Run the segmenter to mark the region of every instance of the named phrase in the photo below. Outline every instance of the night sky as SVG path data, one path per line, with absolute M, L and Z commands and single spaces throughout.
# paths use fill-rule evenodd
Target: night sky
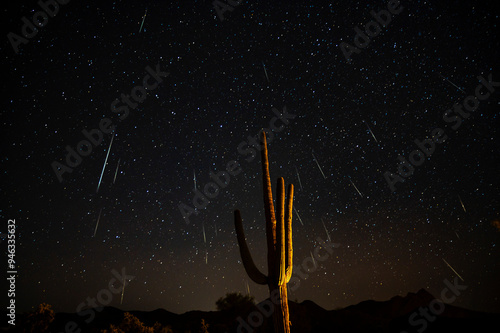
M 267 273 L 264 212 L 260 155 L 252 159 L 251 139 L 273 122 L 279 130 L 268 145 L 273 188 L 278 176 L 295 185 L 293 236 L 295 265 L 303 262 L 318 245 L 318 237 L 340 244 L 289 296 L 289 300 L 312 300 L 328 310 L 343 307 L 368 299 L 383 300 L 425 288 L 439 299 L 446 278 L 451 281 L 459 274 L 467 288 L 452 305 L 489 312 L 500 312 L 499 261 L 500 223 L 499 54 L 497 1 L 402 1 L 380 32 L 373 23 L 369 41 L 355 37 L 374 17 L 370 13 L 388 9 L 387 1 L 244 1 L 223 13 L 223 22 L 210 1 L 71 1 L 63 6 L 25 43 L 18 42 L 18 53 L 9 40 L 9 31 L 22 38 L 23 17 L 30 19 L 40 8 L 36 1 L 10 2 L 3 10 L 3 67 L 8 71 L 2 81 L 3 101 L 1 114 L 2 268 L 7 272 L 7 219 L 16 220 L 16 307 L 20 313 L 46 301 L 57 311 L 75 312 L 79 304 L 107 288 L 115 270 L 135 277 L 125 287 L 122 304 L 120 292 L 107 304 L 126 310 L 152 310 L 160 307 L 177 313 L 193 310 L 215 310 L 215 300 L 229 292 L 251 293 L 259 301 L 269 296 L 268 288 L 251 282 L 241 262 L 233 221 L 233 209 L 241 209 L 248 244 L 258 266 Z M 210 173 L 221 173 L 232 160 L 238 162 L 239 174 L 230 177 L 229 183 L 185 220 L 178 206 L 194 208 L 194 176 L 199 191 L 212 181 Z M 106 134 L 95 135 L 91 153 L 84 144 L 80 163 L 57 178 L 54 161 L 66 166 L 67 145 L 76 152 L 78 143 L 87 138 L 82 132 L 97 129 L 104 118 Z M 395 183 L 393 192 L 386 178 L 398 179 L 399 156 L 407 161 L 411 156 L 419 165 L 403 171 L 406 181 Z M 429 156 L 412 154 L 418 143 L 433 137 L 436 141 Z M 470 111 L 454 109 L 455 103 L 471 108 L 478 85 L 482 100 Z M 1 307 L 9 303 L 4 282 Z M 286 110 L 289 119 L 271 121 Z M 342 49 L 353 51 L 348 62 Z M 143 81 L 151 87 L 144 96 Z

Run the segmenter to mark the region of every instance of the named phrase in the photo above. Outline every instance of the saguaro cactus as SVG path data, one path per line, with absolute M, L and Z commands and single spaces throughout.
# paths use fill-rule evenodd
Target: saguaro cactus
M 271 299 L 274 304 L 273 320 L 275 333 L 290 333 L 290 327 L 288 302 L 286 286 L 292 276 L 293 258 L 292 235 L 292 212 L 294 188 L 291 183 L 288 187 L 288 194 L 285 207 L 285 186 L 283 177 L 278 178 L 277 186 L 276 213 L 274 209 L 268 159 L 266 136 L 262 131 L 261 140 L 262 148 L 261 152 L 263 176 L 263 185 L 267 243 L 268 275 L 261 273 L 254 263 L 247 245 L 243 229 L 241 215 L 239 210 L 235 210 L 235 227 L 243 264 L 248 275 L 256 284 L 268 285 Z

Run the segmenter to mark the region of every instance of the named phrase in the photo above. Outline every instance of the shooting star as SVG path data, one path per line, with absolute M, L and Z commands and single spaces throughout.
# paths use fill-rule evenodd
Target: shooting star
M 330 243 L 331 241 L 330 235 L 329 233 L 322 218 L 321 219 L 322 223 L 324 228 L 327 235 L 328 240 L 329 240 Z
M 250 291 L 248 282 L 246 279 L 245 281 L 247 293 L 247 295 L 250 295 Z
M 193 171 L 193 175 L 194 179 L 193 177 L 194 183 L 194 188 L 195 192 L 197 190 L 196 181 L 196 176 L 194 168 Z
M 302 225 L 304 225 L 300 217 L 300 216 L 297 211 L 295 207 L 293 207 L 294 210 L 299 221 Z
M 123 285 L 121 297 L 120 305 L 122 305 L 124 295 L 125 283 L 126 282 L 124 277 L 123 284 Z
M 310 254 L 315 268 L 317 267 L 316 262 L 313 255 L 311 251 L 310 250 Z
M 99 188 L 101 184 L 102 179 L 105 168 L 106 168 L 107 162 L 114 137 L 114 132 L 113 132 L 111 141 L 110 142 L 110 146 L 109 144 L 108 151 L 106 157 L 101 174 L 99 182 L 97 188 L 96 193 L 98 193 Z
M 378 144 L 378 141 L 375 136 L 368 124 L 369 123 L 366 123 L 363 119 L 363 121 L 368 128 L 368 129 L 372 136 L 375 140 Z
M 460 238 L 457 232 L 455 230 L 455 233 L 458 239 L 460 239 Z
M 462 207 L 464 211 L 465 213 L 466 211 L 466 209 L 460 196 L 459 194 L 458 197 L 460 201 Z
M 299 184 L 302 192 L 303 189 L 302 184 L 300 178 L 297 167 L 295 166 L 296 173 L 298 178 L 298 179 Z
M 313 158 L 317 165 L 320 171 L 324 178 L 325 180 L 326 178 L 325 174 L 324 174 L 322 169 L 318 162 L 318 161 L 315 156 L 313 152 L 312 154 Z
M 442 259 L 451 270 L 464 282 L 463 278 L 459 275 L 453 267 L 443 258 Z
M 206 243 L 206 235 L 203 221 L 202 223 L 202 227 L 203 233 L 204 243 Z
M 349 180 L 354 187 L 361 197 L 363 197 L 363 196 L 356 186 L 352 181 L 352 180 L 349 179 Z
M 269 82 L 269 78 L 267 72 L 267 71 L 263 62 L 262 63 L 266 77 L 268 82 Z
M 437 74 L 443 79 L 447 81 L 451 84 L 456 88 L 461 91 L 461 92 L 466 93 L 465 91 L 456 85 L 447 78 L 443 76 L 439 73 Z
M 120 159 L 119 158 L 115 173 L 114 177 L 113 184 L 115 184 L 115 179 L 116 181 L 117 174 L 119 167 L 120 163 Z
M 142 30 L 142 29 L 147 13 L 147 7 L 144 15 L 143 18 L 139 31 L 140 34 Z
M 96 235 L 96 233 L 100 219 L 102 211 L 102 207 L 100 210 L 100 211 L 96 224 L 94 233 L 93 237 L 97 236 Z

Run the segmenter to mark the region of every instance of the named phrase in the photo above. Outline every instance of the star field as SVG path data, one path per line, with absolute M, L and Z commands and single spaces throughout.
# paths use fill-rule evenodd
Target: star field
M 125 288 L 123 302 L 117 294 L 109 304 L 127 310 L 165 309 L 178 313 L 193 310 L 215 310 L 215 300 L 229 292 L 251 293 L 258 301 L 268 297 L 268 289 L 250 281 L 241 262 L 233 221 L 233 209 L 241 209 L 248 244 L 257 266 L 267 272 L 260 155 L 251 160 L 239 145 L 258 135 L 283 109 L 295 116 L 276 133 L 268 146 L 272 184 L 280 177 L 295 185 L 294 206 L 303 223 L 293 214 L 294 264 L 300 264 L 328 234 L 339 247 L 288 296 L 292 300 L 311 300 L 328 310 L 370 299 L 383 300 L 425 288 L 437 298 L 444 287 L 443 280 L 456 277 L 443 258 L 460 274 L 468 288 L 452 305 L 489 312 L 500 311 L 499 264 L 500 177 L 499 114 L 500 85 L 455 130 L 442 114 L 475 92 L 480 76 L 498 83 L 498 7 L 492 2 L 456 1 L 449 5 L 431 1 L 400 1 L 401 12 L 347 62 L 341 47 L 343 42 L 355 46 L 356 30 L 374 19 L 369 12 L 387 9 L 387 1 L 242 2 L 220 20 L 210 1 L 70 1 L 16 52 L 6 36 L 2 48 L 7 77 L 3 80 L 2 137 L 2 220 L 16 219 L 17 310 L 25 311 L 45 301 L 57 311 L 74 312 L 79 304 L 109 285 L 113 269 L 135 276 Z M 399 154 L 407 159 L 417 147 L 414 141 L 429 138 L 434 128 L 442 128 L 448 139 L 435 145 L 434 152 L 392 191 L 384 173 L 398 174 Z M 223 172 L 230 161 L 236 161 L 241 171 L 204 207 L 189 216 L 189 225 L 178 207 L 182 203 L 194 209 L 194 174 L 199 190 L 213 180 L 209 174 Z M 96 129 L 105 117 L 115 126 L 71 172 L 64 172 L 60 183 L 52 162 L 66 164 L 67 146 L 75 148 L 85 137 L 82 131 Z M 142 85 L 149 68 L 168 73 L 125 118 L 110 105 L 123 95 L 130 95 L 134 87 Z M 22 16 L 31 18 L 40 8 L 36 1 L 25 1 L 3 9 L 4 37 L 11 31 L 21 36 Z M 105 164 L 100 188 L 96 190 Z

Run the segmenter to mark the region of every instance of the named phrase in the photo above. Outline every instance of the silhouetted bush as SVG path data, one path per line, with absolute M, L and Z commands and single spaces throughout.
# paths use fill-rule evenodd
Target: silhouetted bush
M 139 319 L 130 313 L 126 311 L 123 321 L 117 326 L 111 324 L 109 330 L 102 330 L 101 333 L 173 333 L 170 327 L 164 327 L 160 325 L 157 321 L 152 328 L 144 325 Z
M 230 312 L 234 314 L 238 314 L 247 312 L 255 306 L 254 297 L 249 295 L 243 295 L 240 293 L 227 293 L 225 297 L 222 297 L 217 300 L 216 303 L 217 310 L 222 311 L 226 311 Z
M 27 314 L 27 317 L 23 327 L 22 331 L 26 333 L 40 333 L 47 332 L 49 326 L 55 317 L 54 312 L 50 304 L 43 303 L 38 306 L 36 310 Z
M 203 319 L 201 319 L 201 321 L 199 333 L 209 333 L 208 330 L 209 324 L 205 323 L 205 320 Z

